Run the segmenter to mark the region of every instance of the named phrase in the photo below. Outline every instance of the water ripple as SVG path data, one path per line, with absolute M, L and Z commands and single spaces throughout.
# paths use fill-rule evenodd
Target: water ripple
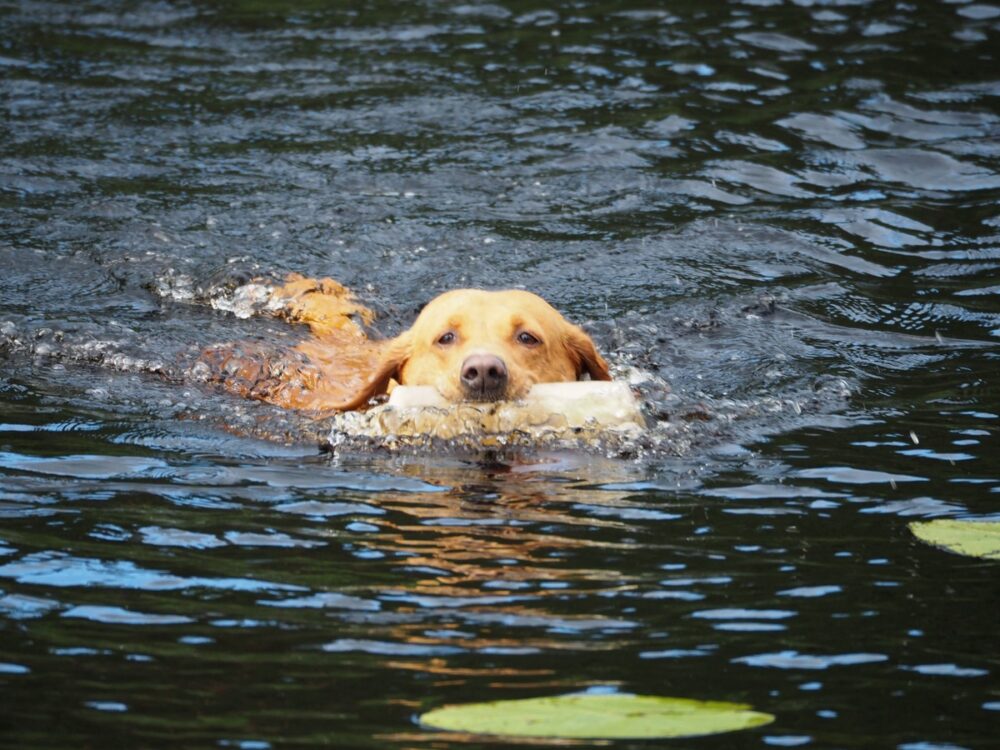
M 301 590 L 301 586 L 243 578 L 184 577 L 160 571 L 145 569 L 130 561 L 113 561 L 74 557 L 65 553 L 53 552 L 40 552 L 27 555 L 16 561 L 0 566 L 0 578 L 10 578 L 20 583 L 68 588 L 73 587 L 97 587 L 130 590 L 165 591 L 202 588 L 235 591 Z

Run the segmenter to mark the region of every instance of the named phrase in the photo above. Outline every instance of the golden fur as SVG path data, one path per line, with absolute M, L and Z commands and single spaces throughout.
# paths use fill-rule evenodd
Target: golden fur
M 315 280 L 292 275 L 286 284 L 271 293 L 276 316 L 308 324 L 314 336 L 278 358 L 237 346 L 215 347 L 201 358 L 209 367 L 209 378 L 242 395 L 292 408 L 320 411 L 363 409 L 373 397 L 389 392 L 395 384 L 434 386 L 446 400 L 457 402 L 469 397 L 461 382 L 463 365 L 474 354 L 500 359 L 506 371 L 501 390 L 489 395 L 489 400 L 514 399 L 524 396 L 534 383 L 575 381 L 586 375 L 595 380 L 611 380 L 608 368 L 589 336 L 537 295 L 521 290 L 489 291 L 468 288 L 447 292 L 428 302 L 410 328 L 389 342 L 370 341 L 358 321 L 371 322 L 372 312 L 358 303 L 348 289 L 329 279 Z

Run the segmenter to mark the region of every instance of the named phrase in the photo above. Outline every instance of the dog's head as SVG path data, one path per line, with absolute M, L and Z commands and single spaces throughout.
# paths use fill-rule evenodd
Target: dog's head
M 607 365 L 586 333 L 563 318 L 561 314 L 539 296 L 521 290 L 491 291 L 463 289 L 444 293 L 426 305 L 411 328 L 386 344 L 375 372 L 353 398 L 339 406 L 343 409 L 358 409 L 374 396 L 385 392 L 392 379 L 400 384 L 433 386 L 448 401 L 493 401 L 521 398 L 535 383 L 575 381 L 586 375 L 595 380 L 611 380 Z

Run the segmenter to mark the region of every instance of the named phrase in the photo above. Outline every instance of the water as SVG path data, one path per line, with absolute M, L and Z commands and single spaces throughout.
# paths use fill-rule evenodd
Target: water
M 223 3 L 5 2 L 0 7 L 3 131 L 0 141 L 0 696 L 0 746 L 18 748 L 114 745 L 129 747 L 477 747 L 495 743 L 422 731 L 413 717 L 440 704 L 606 689 L 748 703 L 777 717 L 772 725 L 743 733 L 670 743 L 679 747 L 989 748 L 998 737 L 997 566 L 922 545 L 905 524 L 932 517 L 998 518 L 1000 190 L 1000 7 L 989 3 L 774 0 L 720 3 L 324 3 L 233 0 Z M 592 332 L 619 377 L 640 383 L 653 430 L 629 450 L 391 451 L 363 444 L 321 453 L 325 425 L 220 392 L 190 376 L 199 350 L 239 339 L 281 350 L 306 335 L 268 317 L 236 318 L 222 303 L 240 282 L 292 272 L 339 278 L 379 312 L 381 333 L 395 334 L 435 292 L 463 285 L 522 286 L 538 292 Z

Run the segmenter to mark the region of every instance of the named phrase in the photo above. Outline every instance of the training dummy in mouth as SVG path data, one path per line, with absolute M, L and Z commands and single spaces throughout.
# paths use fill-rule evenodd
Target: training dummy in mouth
M 507 434 L 531 435 L 539 438 L 600 439 L 602 435 L 621 435 L 637 434 L 645 428 L 645 421 L 630 388 L 624 383 L 605 381 L 580 381 L 575 382 L 535 384 L 522 399 L 511 401 L 452 403 L 443 398 L 432 386 L 398 386 L 393 389 L 387 402 L 363 412 L 341 414 L 334 418 L 334 430 L 356 435 L 412 437 L 424 436 L 445 439 L 467 436 L 501 436 Z

